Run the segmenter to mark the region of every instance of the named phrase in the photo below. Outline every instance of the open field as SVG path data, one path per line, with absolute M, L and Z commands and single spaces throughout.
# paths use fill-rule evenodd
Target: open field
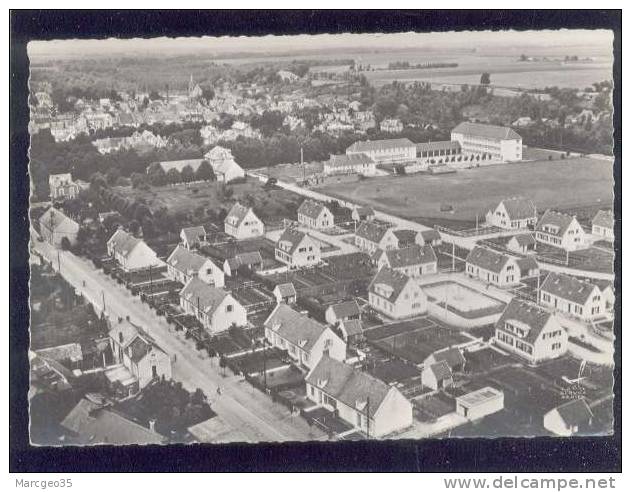
M 115 190 L 123 197 L 133 199 L 144 199 L 149 207 L 154 211 L 164 207 L 171 213 L 191 212 L 200 207 L 217 210 L 223 208 L 228 211 L 235 201 L 251 197 L 254 202 L 254 210 L 263 221 L 274 221 L 284 217 L 293 217 L 302 199 L 299 195 L 283 189 L 275 189 L 265 190 L 261 181 L 254 179 L 249 179 L 244 183 L 232 184 L 227 186 L 234 191 L 232 197 L 228 200 L 223 197 L 221 193 L 222 184 L 216 182 L 173 185 L 157 187 L 152 187 L 148 190 L 135 189 L 131 187 L 116 187 Z
M 424 218 L 470 220 L 475 219 L 476 212 L 482 217 L 489 208 L 506 197 L 520 195 L 532 198 L 540 211 L 549 207 L 564 208 L 586 206 L 602 203 L 602 207 L 610 207 L 613 197 L 612 165 L 605 161 L 585 157 L 562 160 L 527 162 L 490 166 L 481 168 L 460 170 L 456 173 L 438 176 L 420 175 L 371 179 L 353 183 L 340 184 L 323 187 L 322 192 L 341 198 L 372 206 L 380 210 L 414 220 Z M 452 205 L 454 209 L 453 213 L 439 211 L 442 204 Z

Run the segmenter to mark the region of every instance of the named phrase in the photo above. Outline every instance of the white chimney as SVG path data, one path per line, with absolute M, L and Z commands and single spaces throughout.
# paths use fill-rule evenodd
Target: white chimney
M 149 427 L 150 431 L 155 432 L 155 426 L 156 420 L 154 419 L 150 419 L 149 422 Z

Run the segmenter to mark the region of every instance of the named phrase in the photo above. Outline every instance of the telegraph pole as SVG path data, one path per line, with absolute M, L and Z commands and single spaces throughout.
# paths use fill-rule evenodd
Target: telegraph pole
M 153 289 L 152 272 L 152 265 L 149 266 L 150 285 L 150 298 L 152 297 L 153 293 Z
M 367 417 L 366 426 L 366 430 L 367 438 L 370 439 L 370 399 L 371 398 L 367 397 L 366 412 L 366 419 Z
M 265 337 L 263 340 L 263 370 L 264 386 L 265 390 L 267 390 L 267 386 L 266 367 L 266 352 L 267 340 Z
M 452 242 L 452 271 L 455 271 L 455 238 Z
M 103 312 L 104 314 L 106 310 L 105 295 L 104 290 L 102 290 L 102 298 L 103 308 Z

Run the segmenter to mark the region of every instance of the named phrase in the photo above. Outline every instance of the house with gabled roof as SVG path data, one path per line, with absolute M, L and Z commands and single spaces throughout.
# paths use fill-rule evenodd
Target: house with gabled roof
M 487 212 L 486 217 L 486 224 L 504 229 L 519 229 L 534 228 L 537 221 L 537 211 L 533 201 L 527 198 L 521 197 L 514 197 L 503 200 L 492 209 Z
M 325 312 L 325 319 L 328 324 L 335 325 L 343 321 L 347 321 L 353 319 L 360 319 L 361 313 L 359 306 L 356 300 L 353 299 L 328 306 Z
M 568 315 L 577 317 L 583 320 L 592 320 L 604 316 L 606 312 L 606 300 L 598 285 L 583 281 L 571 276 L 554 272 L 550 272 L 544 281 L 540 288 L 539 302 L 542 305 Z
M 49 175 L 49 182 L 50 196 L 52 201 L 70 199 L 76 198 L 82 190 L 80 186 L 75 182 L 74 182 L 70 173 L 64 173 L 62 174 L 53 174 Z
M 107 247 L 108 255 L 115 259 L 123 270 L 127 272 L 140 269 L 163 266 L 164 262 L 158 258 L 156 253 L 142 240 L 119 228 L 110 238 L 107 242 Z
M 260 270 L 263 264 L 263 259 L 261 253 L 258 251 L 248 251 L 246 252 L 238 253 L 231 257 L 225 259 L 223 265 L 223 270 L 226 275 L 231 277 L 236 276 L 240 272 L 246 271 L 253 272 Z
M 469 276 L 500 287 L 512 286 L 519 283 L 521 278 L 520 270 L 516 258 L 490 249 L 479 246 L 475 246 L 473 250 L 471 250 L 466 259 L 465 273 Z
M 294 286 L 292 282 L 285 283 L 276 285 L 273 291 L 273 295 L 275 296 L 277 303 L 281 303 L 292 304 L 296 302 L 297 298 L 297 293 Z
M 329 327 L 319 323 L 305 315 L 298 312 L 285 303 L 279 303 L 264 322 L 265 336 L 272 346 L 287 351 L 288 355 L 300 366 L 309 369 L 316 365 L 326 351 L 331 358 L 343 361 L 346 357 L 346 343 Z
M 363 327 L 361 319 L 351 319 L 345 320 L 340 322 L 339 326 L 339 330 L 342 335 L 342 337 L 347 344 L 355 342 L 363 337 Z
M 449 347 L 437 350 L 431 354 L 424 360 L 423 365 L 431 365 L 442 361 L 446 362 L 452 371 L 461 371 L 464 367 L 466 361 L 461 350 L 456 347 Z
M 438 390 L 447 388 L 453 385 L 453 372 L 449 365 L 444 361 L 439 361 L 429 364 L 424 364 L 421 376 L 421 381 L 424 386 L 434 390 Z
M 313 266 L 321 262 L 321 256 L 320 243 L 306 233 L 293 228 L 286 228 L 275 245 L 275 259 L 287 265 L 291 268 L 297 268 Z
M 543 425 L 549 431 L 558 436 L 570 437 L 579 433 L 588 433 L 594 417 L 593 413 L 583 398 L 571 400 L 556 407 L 545 414 L 543 418 Z
M 247 207 L 237 202 L 231 208 L 224 220 L 224 229 L 225 233 L 239 240 L 258 237 L 264 234 L 264 224 L 256 215 L 251 207 Z
M 366 372 L 355 369 L 351 366 L 325 355 L 309 373 L 306 378 L 306 391 L 308 399 L 335 413 L 340 418 L 369 437 L 381 437 L 410 427 L 413 422 L 413 412 L 412 405 L 396 387 L 389 385 Z
M 168 277 L 175 281 L 185 284 L 192 278 L 196 277 L 208 284 L 217 287 L 223 287 L 225 283 L 224 271 L 209 258 L 189 250 L 178 244 L 166 260 Z
M 372 221 L 375 217 L 375 211 L 370 207 L 360 206 L 356 206 L 358 207 L 353 208 L 351 215 L 351 219 L 356 222 L 367 221 Z
M 393 249 L 385 251 L 379 250 L 372 255 L 378 268 L 385 266 L 412 277 L 418 277 L 422 275 L 437 273 L 437 257 L 432 247 L 428 245 L 422 246 L 416 244 L 400 249 Z
M 614 215 L 612 210 L 599 210 L 592 220 L 592 234 L 609 241 L 614 241 Z
M 109 368 L 104 375 L 111 381 L 119 381 L 127 384 L 130 389 L 134 387 L 139 390 L 143 388 L 153 380 L 160 377 L 171 378 L 171 357 L 144 329 L 122 318 L 119 323 L 111 323 L 109 334 L 110 344 L 115 363 L 123 366 L 126 371 L 119 367 Z
M 526 233 L 522 234 L 518 234 L 511 237 L 506 245 L 506 248 L 511 251 L 524 254 L 534 251 L 536 246 L 536 241 L 534 235 L 530 233 Z
M 451 133 L 451 140 L 460 143 L 462 150 L 462 154 L 478 156 L 486 155 L 493 161 L 505 162 L 522 161 L 522 137 L 510 128 L 486 124 L 467 122 L 462 122 L 455 127 Z
M 237 164 L 230 150 L 219 146 L 215 146 L 203 156 L 210 163 L 218 182 L 226 183 L 245 177 L 245 172 L 242 167 Z
M 573 251 L 581 249 L 585 246 L 586 240 L 585 232 L 575 216 L 571 216 L 563 213 L 547 210 L 537 224 L 535 231 L 535 238 L 537 242 L 565 250 L 566 251 Z
M 370 254 L 374 253 L 377 249 L 386 250 L 394 249 L 399 247 L 398 239 L 394 233 L 394 228 L 386 225 L 369 221 L 365 221 L 360 223 L 355 232 L 355 246 L 364 251 Z
M 388 267 L 384 266 L 379 271 L 369 285 L 369 305 L 374 309 L 390 318 L 399 319 L 424 314 L 427 310 L 427 297 L 416 281 L 412 278 Z
M 207 233 L 204 226 L 195 226 L 183 228 L 180 233 L 180 238 L 182 243 L 185 248 L 191 250 L 198 249 L 202 243 L 206 242 L 207 237 Z
M 86 394 L 65 417 L 60 424 L 67 432 L 66 438 L 71 444 L 86 445 L 95 445 L 99 444 L 114 445 L 131 445 L 166 444 L 169 440 L 151 428 L 146 427 L 119 412 L 115 411 L 110 404 L 102 402 L 93 394 Z
M 495 326 L 495 334 L 492 342 L 503 350 L 510 352 L 526 360 L 530 363 L 536 363 L 546 360 L 556 358 L 566 353 L 568 346 L 568 334 L 551 312 L 533 303 L 514 298 L 508 305 Z
M 180 292 L 180 305 L 186 313 L 194 315 L 211 335 L 227 330 L 233 325 L 240 326 L 247 326 L 247 316 L 246 309 L 226 290 L 210 286 L 198 278 L 192 277 Z
M 307 199 L 302 202 L 297 211 L 297 219 L 299 223 L 305 226 L 316 229 L 324 229 L 332 227 L 334 224 L 334 217 L 329 208 L 322 203 L 309 199 Z
M 50 207 L 39 219 L 39 224 L 40 234 L 43 239 L 56 247 L 60 247 L 65 237 L 71 246 L 75 245 L 77 241 L 77 237 L 80 227 L 78 223 L 68 217 L 60 210 Z
M 398 138 L 400 139 L 369 140 L 356 142 L 346 149 L 346 155 L 363 154 L 370 157 L 376 164 L 405 162 L 414 160 L 416 157 L 416 145 L 406 138 Z

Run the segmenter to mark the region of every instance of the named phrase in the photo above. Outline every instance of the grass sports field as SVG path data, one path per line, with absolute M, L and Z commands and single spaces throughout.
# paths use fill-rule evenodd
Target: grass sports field
M 489 208 L 504 198 L 519 195 L 533 198 L 539 210 L 551 207 L 562 209 L 600 204 L 604 207 L 610 207 L 613 199 L 613 187 L 612 164 L 606 161 L 584 157 L 561 160 L 528 162 L 490 166 L 481 168 L 460 170 L 455 174 L 433 175 L 420 174 L 407 176 L 370 179 L 354 183 L 337 184 L 322 188 L 323 193 L 375 207 L 380 210 L 411 219 L 431 218 L 470 221 L 475 219 L 476 212 L 482 217 Z M 440 211 L 441 205 L 452 205 L 453 213 Z

